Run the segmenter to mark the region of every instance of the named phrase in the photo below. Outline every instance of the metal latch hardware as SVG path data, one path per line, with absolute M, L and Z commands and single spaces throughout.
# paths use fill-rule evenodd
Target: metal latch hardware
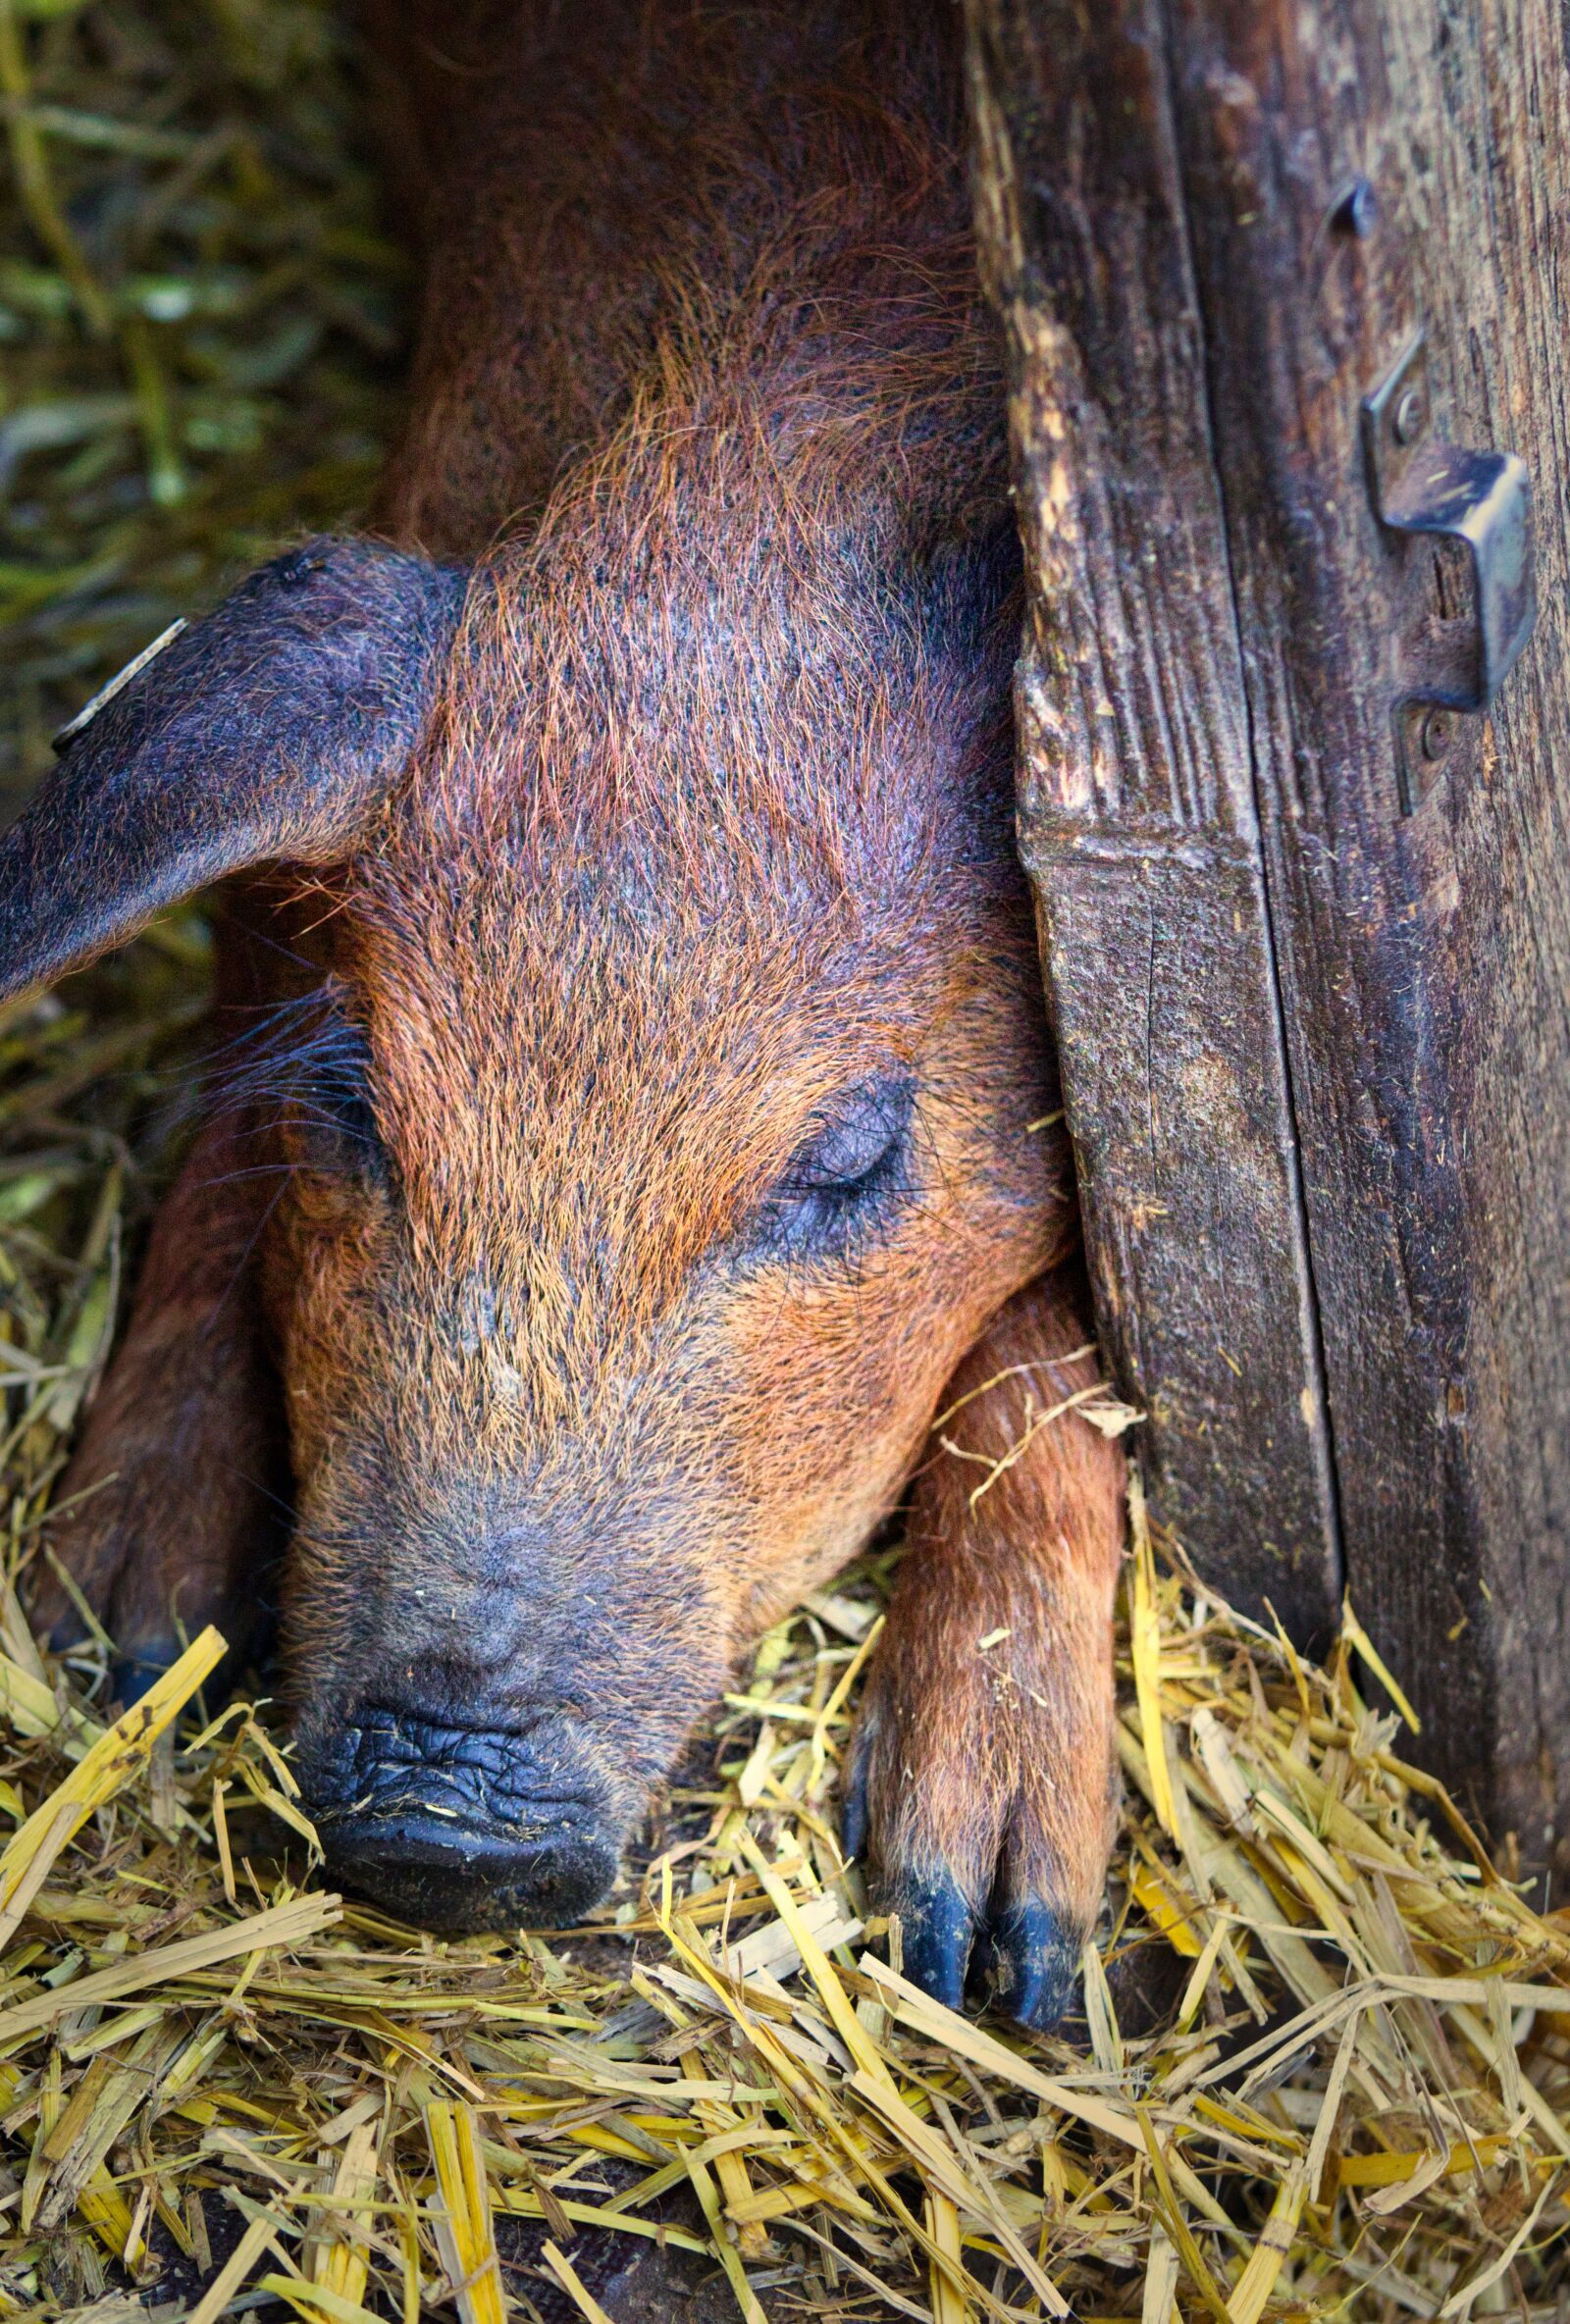
M 1363 438 L 1371 499 L 1379 521 L 1404 549 L 1394 642 L 1393 710 L 1404 812 L 1412 812 L 1451 752 L 1456 717 L 1486 712 L 1531 634 L 1536 616 L 1530 478 L 1525 463 L 1514 453 L 1466 449 L 1439 439 L 1434 433 L 1426 336 L 1419 330 L 1382 385 L 1362 401 Z M 1425 538 L 1462 543 L 1471 568 L 1471 609 L 1453 614 L 1435 611 L 1431 561 L 1416 554 Z

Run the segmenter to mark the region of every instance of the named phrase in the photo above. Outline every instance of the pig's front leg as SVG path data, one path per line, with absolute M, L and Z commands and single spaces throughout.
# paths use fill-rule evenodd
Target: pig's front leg
M 1044 2028 L 1060 2018 L 1072 1995 L 1079 1951 L 1098 1910 L 1114 1825 L 1112 1608 L 1124 1533 L 1125 1464 L 1120 1449 L 1072 1409 L 1047 1417 L 1098 1377 L 1086 1306 L 1076 1267 L 1041 1277 L 1007 1306 L 955 1376 L 913 1491 L 907 1551 L 854 1737 L 846 1821 L 847 1846 L 866 1857 L 874 1895 L 901 1916 L 906 1973 L 950 2006 L 960 2006 L 969 1971 L 990 1971 L 999 2004 L 1020 2021 Z
M 180 1637 L 215 1622 L 240 1654 L 259 1642 L 269 1565 L 281 1544 L 287 1475 L 280 1387 L 266 1352 L 251 1259 L 279 1179 L 259 1164 L 256 1144 L 233 1116 L 218 1115 L 201 1131 L 157 1216 L 126 1337 L 101 1386 L 56 1498 L 61 1513 L 49 1523 L 48 1542 L 120 1650 L 116 1686 L 123 1700 L 132 1700 L 180 1651 Z M 33 1623 L 58 1648 L 80 1638 L 83 1624 L 46 1560 L 34 1568 Z

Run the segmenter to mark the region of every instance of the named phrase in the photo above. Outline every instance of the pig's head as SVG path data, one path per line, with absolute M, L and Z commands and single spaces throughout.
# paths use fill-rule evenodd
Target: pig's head
M 1064 1174 L 1028 917 L 1010 846 L 1007 553 L 981 544 L 911 556 L 706 530 L 698 565 L 687 526 L 612 528 L 602 508 L 464 579 L 367 542 L 319 543 L 268 569 L 164 652 L 83 728 L 45 794 L 3 843 L 0 937 L 16 985 L 88 956 L 198 883 L 261 863 L 303 867 L 319 897 L 319 979 L 266 1034 L 269 1148 L 285 1168 L 260 1256 L 263 1293 L 288 1398 L 297 1511 L 285 1586 L 285 1652 L 307 1795 L 338 1868 L 397 1910 L 446 1926 L 572 1919 L 604 1893 L 628 1830 L 747 1641 L 852 1556 L 899 1496 L 952 1369 L 997 1306 L 1055 1254 Z

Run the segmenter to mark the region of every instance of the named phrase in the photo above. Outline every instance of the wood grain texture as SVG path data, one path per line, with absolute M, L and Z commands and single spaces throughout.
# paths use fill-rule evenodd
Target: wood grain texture
M 1383 1645 L 1409 1675 L 1437 1763 L 1534 1859 L 1567 1869 L 1562 1811 L 1570 1761 L 1570 1678 L 1564 1627 L 1570 1437 L 1570 850 L 1565 846 L 1564 405 L 1557 288 L 1570 205 L 1570 97 L 1558 15 L 1537 0 L 1494 0 L 1469 11 L 1366 0 L 1303 11 L 1208 3 L 1174 7 L 1177 103 L 1210 352 L 1212 398 L 1248 674 L 1267 843 L 1352 1587 Z M 1397 812 L 1385 633 L 1369 615 L 1397 547 L 1374 525 L 1362 487 L 1356 410 L 1420 320 L 1429 327 L 1439 426 L 1452 440 L 1519 449 L 1536 472 L 1542 611 L 1536 640 L 1505 691 L 1474 778 L 1441 779 L 1415 816 Z M 1367 241 L 1337 241 L 1321 223 L 1348 170 L 1364 172 L 1379 194 L 1380 222 Z
M 1338 1574 L 1317 1342 L 1253 786 L 1249 718 L 1221 494 L 1209 439 L 1202 342 L 1158 12 L 1147 0 L 1119 0 L 1094 16 L 1054 0 L 971 0 L 969 49 L 983 260 L 1008 333 L 1017 490 L 1031 580 L 1031 617 L 1019 673 L 1021 848 L 1035 887 L 1100 1321 L 1125 1390 L 1149 1415 L 1140 1445 L 1154 1502 L 1220 1584 L 1257 1608 L 1267 1597 L 1301 1635 L 1324 1635 L 1334 1619 Z
M 1347 1575 L 1357 1606 L 1424 1713 L 1428 1757 L 1530 1861 L 1570 1872 L 1570 1658 L 1566 1652 L 1570 1425 L 1570 771 L 1562 298 L 1570 207 L 1570 83 L 1560 16 L 1543 0 L 1153 0 L 1142 22 L 1186 247 L 1224 573 L 1187 624 L 1214 651 L 1230 602 L 1296 1139 Z M 1391 719 L 1391 589 L 1404 548 L 1375 523 L 1362 471 L 1357 411 L 1419 322 L 1428 327 L 1439 432 L 1455 442 L 1519 450 L 1536 476 L 1539 628 L 1477 748 L 1458 749 L 1415 815 L 1401 814 Z M 1130 252 L 1045 234 L 1032 210 L 1032 299 L 1061 327 L 1109 269 L 1138 272 Z M 1357 174 L 1375 189 L 1379 218 L 1364 237 L 1337 228 L 1337 197 Z M 1237 722 L 1210 690 L 1188 696 L 1220 761 L 1236 748 Z M 1072 1107 L 1084 1111 L 1100 1060 L 1071 1041 L 1064 1058 Z M 1018 37 L 989 0 L 971 0 L 981 61 Z M 1138 770 L 1163 725 L 1132 693 L 1125 716 L 1142 735 L 1119 765 Z M 1118 364 L 1087 343 L 1079 360 L 1103 402 L 1121 393 Z M 1088 497 L 1106 494 L 1106 447 L 1085 436 L 1058 463 L 1101 469 Z M 1041 39 L 1073 13 L 1042 4 L 1025 9 L 1042 73 Z M 1150 170 L 1148 122 L 1125 109 L 1139 171 Z M 1126 822 L 1136 775 L 1096 788 Z M 1032 477 L 1028 416 L 1018 428 L 1027 532 Z M 1163 550 L 1155 525 L 1124 548 L 1125 565 Z M 1068 141 L 1038 148 L 1048 174 L 1077 166 Z M 1191 474 L 1180 426 L 1160 457 Z M 1248 1017 L 1219 960 L 1213 989 Z M 1116 1238 L 1100 1234 L 1093 1255 L 1119 1266 Z M 1022 815 L 1030 829 L 1040 781 L 1026 781 Z M 1241 1394 L 1219 1426 L 1248 1426 Z M 1140 881 L 1127 880 L 1125 912 L 1142 909 Z M 1051 958 L 1087 938 L 1062 927 Z M 1040 617 L 1062 623 L 1048 579 Z M 1014 92 L 997 101 L 1039 130 Z

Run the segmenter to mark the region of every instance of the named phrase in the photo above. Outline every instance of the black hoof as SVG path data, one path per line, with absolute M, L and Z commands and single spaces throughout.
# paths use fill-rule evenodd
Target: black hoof
M 871 1838 L 867 1780 L 870 1730 L 863 1728 L 847 1773 L 841 1812 L 842 1840 L 847 1857 L 868 1863 L 869 1883 L 877 1908 L 900 1916 L 904 1975 L 942 2004 L 958 2012 L 968 1996 L 978 2006 L 995 2008 L 1020 2025 L 1045 2033 L 1059 2025 L 1073 2005 L 1078 1991 L 1080 1939 L 1048 1903 L 1036 1898 L 1010 1900 L 997 1895 L 978 1912 L 939 1857 L 931 1857 L 921 1868 L 880 1874 Z
M 901 1920 L 904 1974 L 944 2005 L 957 2011 L 963 2006 L 976 1921 L 968 1899 L 945 1870 L 940 1868 L 925 1881 L 905 1880 L 891 1901 Z
M 120 1656 L 109 1667 L 109 1698 L 126 1709 L 132 1708 L 169 1670 L 178 1656 L 176 1650 L 151 1649 L 143 1653 Z
M 1034 1899 L 999 1904 L 978 1917 L 947 1871 L 941 1868 L 923 1879 L 907 1876 L 884 1892 L 885 1908 L 899 1913 L 905 1974 L 941 2004 L 959 2011 L 968 1996 L 1021 2025 L 1043 2033 L 1058 2026 L 1073 2005 L 1078 1986 L 1079 1941 L 1049 1905 Z
M 986 1964 L 991 1988 L 991 2004 L 1020 2024 L 1045 2033 L 1059 2025 L 1073 2005 L 1078 1988 L 1080 1943 L 1048 1904 L 1030 1898 L 1004 1906 L 989 1922 Z

